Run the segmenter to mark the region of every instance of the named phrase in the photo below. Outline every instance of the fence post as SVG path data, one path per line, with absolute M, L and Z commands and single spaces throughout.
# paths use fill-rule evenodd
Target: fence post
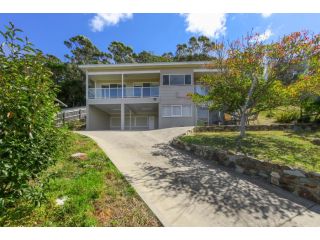
M 65 112 L 63 112 L 62 115 L 62 122 L 64 125 L 65 121 Z
M 81 120 L 81 109 L 79 109 L 79 120 Z

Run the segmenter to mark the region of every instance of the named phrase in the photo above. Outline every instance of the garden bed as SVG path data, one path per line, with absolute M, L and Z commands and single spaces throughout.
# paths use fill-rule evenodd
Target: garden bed
M 320 202 L 320 146 L 313 143 L 313 140 L 320 137 L 320 132 L 307 132 L 299 133 L 295 132 L 273 131 L 253 131 L 247 133 L 247 137 L 241 141 L 241 148 L 239 144 L 238 132 L 223 132 L 193 133 L 184 135 L 177 138 L 172 141 L 173 146 L 186 150 L 198 156 L 208 159 L 216 161 L 221 164 L 233 168 L 238 172 L 250 175 L 257 175 L 300 196 L 307 198 L 316 202 Z
M 50 179 L 44 190 L 47 200 L 41 206 L 35 207 L 32 203 L 25 201 L 18 202 L 14 207 L 7 209 L 5 213 L 0 214 L 0 226 L 161 226 L 160 222 L 121 174 L 98 146 L 92 140 L 87 137 L 70 132 L 70 143 L 66 148 L 65 156 L 41 175 L 40 180 Z M 69 157 L 76 152 L 85 153 L 87 157 L 83 158 L 75 159 Z

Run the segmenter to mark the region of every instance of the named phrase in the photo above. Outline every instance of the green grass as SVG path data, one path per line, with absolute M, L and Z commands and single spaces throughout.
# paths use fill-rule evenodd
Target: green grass
M 102 150 L 89 138 L 70 132 L 70 139 L 63 157 L 54 165 L 41 175 L 40 180 L 43 181 L 50 179 L 44 190 L 47 199 L 40 207 L 35 207 L 32 203 L 22 200 L 13 207 L 6 210 L 6 213 L 0 213 L 0 226 L 160 226 L 160 223 L 154 215 L 123 176 L 106 156 Z M 88 160 L 71 160 L 70 155 L 76 152 L 83 152 L 88 154 Z M 56 206 L 56 199 L 61 197 L 68 197 L 63 206 Z
M 309 171 L 313 171 L 320 172 L 320 147 L 311 143 L 311 140 L 315 137 L 320 137 L 320 132 L 310 133 L 305 132 L 303 133 L 276 131 L 248 131 L 246 137 L 241 142 L 241 147 L 239 144 L 239 132 L 219 132 L 201 133 L 180 137 L 183 141 L 196 144 L 210 146 L 214 148 L 228 150 L 234 152 L 240 152 L 247 155 L 256 157 L 263 160 L 303 169 Z

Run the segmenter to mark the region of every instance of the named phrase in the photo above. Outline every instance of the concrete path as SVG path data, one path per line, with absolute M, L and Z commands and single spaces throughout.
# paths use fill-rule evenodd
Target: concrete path
M 94 139 L 106 153 L 119 170 L 123 173 L 139 194 L 165 226 L 320 226 L 320 206 L 311 202 L 295 196 L 290 193 L 264 182 L 259 179 L 238 174 L 216 165 L 211 161 L 202 160 L 170 147 L 167 142 L 174 137 L 188 130 L 188 128 L 172 128 L 149 131 L 88 131 L 78 132 Z

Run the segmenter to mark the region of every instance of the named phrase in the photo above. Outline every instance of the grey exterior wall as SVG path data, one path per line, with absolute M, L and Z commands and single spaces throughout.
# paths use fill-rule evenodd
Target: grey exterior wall
M 88 105 L 87 127 L 87 130 L 108 130 L 110 125 L 110 121 L 109 116 L 108 114 L 95 107 L 91 105 Z
M 193 69 L 173 69 L 171 70 L 161 70 L 160 74 L 159 101 L 159 128 L 164 128 L 186 126 L 194 126 L 196 119 L 196 113 L 194 105 L 191 99 L 186 94 L 194 92 L 194 86 Z M 161 110 L 163 105 L 189 105 L 192 105 L 192 117 L 162 117 Z M 181 85 L 177 86 L 167 85 L 163 85 L 163 75 L 167 74 L 191 74 L 191 85 Z

